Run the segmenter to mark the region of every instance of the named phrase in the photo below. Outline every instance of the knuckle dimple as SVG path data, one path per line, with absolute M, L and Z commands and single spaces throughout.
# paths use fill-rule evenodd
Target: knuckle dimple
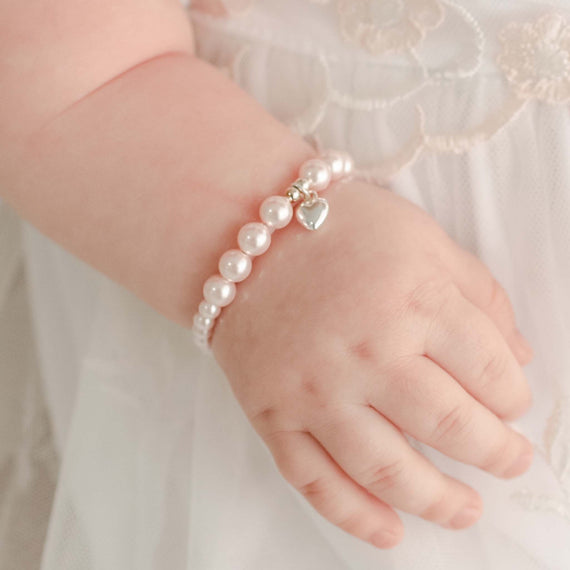
M 454 288 L 453 284 L 450 280 L 434 279 L 423 282 L 417 286 L 406 296 L 404 301 L 406 311 L 417 317 L 430 319 L 437 315 L 445 304 L 452 297 Z
M 376 465 L 366 470 L 359 478 L 364 487 L 376 494 L 382 494 L 402 484 L 405 478 L 405 468 L 403 460 L 396 460 L 386 464 Z
M 333 402 L 333 391 L 330 382 L 325 382 L 323 376 L 316 374 L 307 374 L 300 378 L 299 390 L 298 390 L 307 402 L 310 402 L 311 406 L 326 409 L 330 407 Z
M 364 340 L 359 342 L 351 344 L 348 348 L 348 352 L 358 358 L 359 360 L 368 361 L 373 359 L 374 354 L 370 341 Z
M 251 416 L 250 419 L 251 424 L 259 430 L 263 431 L 267 431 L 268 427 L 274 424 L 277 411 L 273 406 L 266 406 Z
M 457 404 L 450 409 L 437 420 L 432 436 L 432 441 L 436 444 L 444 443 L 452 439 L 460 439 L 469 434 L 471 425 L 471 415 L 464 405 Z
M 301 391 L 307 395 L 316 396 L 320 395 L 320 386 L 318 381 L 316 377 L 312 376 L 304 376 L 301 381 Z

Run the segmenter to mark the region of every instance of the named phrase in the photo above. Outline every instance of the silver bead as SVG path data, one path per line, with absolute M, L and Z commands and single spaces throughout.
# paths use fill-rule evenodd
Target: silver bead
M 290 202 L 295 203 L 299 201 L 307 198 L 310 190 L 310 182 L 305 179 L 299 178 L 290 186 L 286 194 Z
M 271 241 L 271 234 L 267 226 L 258 222 L 252 222 L 243 226 L 238 233 L 238 242 L 239 246 L 243 252 L 249 255 L 256 256 L 263 254 L 269 248 Z
M 293 209 L 289 200 L 283 196 L 270 196 L 264 200 L 260 207 L 260 216 L 262 220 L 269 228 L 278 229 L 286 227 L 292 219 L 293 213 Z
M 330 183 L 332 174 L 329 165 L 324 160 L 318 159 L 310 159 L 301 166 L 299 173 L 301 177 L 307 179 L 311 185 L 311 189 L 318 192 L 326 189 Z
M 248 255 L 237 249 L 233 249 L 225 252 L 221 257 L 219 263 L 219 270 L 221 275 L 226 279 L 233 282 L 240 282 L 247 278 L 251 272 L 252 266 L 251 258 Z
M 290 201 L 294 203 L 299 201 L 302 197 L 301 193 L 296 187 L 292 186 L 288 189 L 287 194 L 287 196 Z
M 232 302 L 235 297 L 236 291 L 235 283 L 229 281 L 218 275 L 213 275 L 204 283 L 203 292 L 206 302 L 221 307 L 226 306 Z
M 217 318 L 221 311 L 220 307 L 216 305 L 211 304 L 205 301 L 202 301 L 199 306 L 199 313 L 203 316 L 207 318 Z

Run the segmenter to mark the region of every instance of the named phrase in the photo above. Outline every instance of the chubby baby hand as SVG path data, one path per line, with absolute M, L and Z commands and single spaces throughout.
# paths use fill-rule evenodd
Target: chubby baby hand
M 394 507 L 449 528 L 467 528 L 479 518 L 482 508 L 480 496 L 465 484 L 441 472 L 409 443 L 404 433 L 461 462 L 477 466 L 498 477 L 509 478 L 525 472 L 532 460 L 532 446 L 504 422 L 526 412 L 532 399 L 521 367 L 531 359 L 531 350 L 518 331 L 507 295 L 480 261 L 458 247 L 426 213 L 392 193 L 364 183 L 350 182 L 331 187 L 326 195 L 330 203 L 330 216 L 320 230 L 311 233 L 294 223 L 274 236 L 273 249 L 255 261 L 253 275 L 240 286 L 235 302 L 224 310 L 214 333 L 213 348 L 245 413 L 272 453 L 280 473 L 328 520 L 351 534 L 384 548 L 396 545 L 404 532 Z

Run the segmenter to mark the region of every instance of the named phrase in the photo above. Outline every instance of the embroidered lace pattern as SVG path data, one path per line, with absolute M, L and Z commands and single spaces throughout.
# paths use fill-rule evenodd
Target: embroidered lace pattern
M 570 96 L 570 24 L 561 13 L 547 13 L 530 22 L 510 22 L 494 40 L 496 45 L 495 70 L 501 72 L 507 86 L 501 104 L 491 106 L 491 110 L 479 123 L 457 131 L 443 132 L 427 126 L 428 118 L 421 96 L 432 90 L 453 90 L 454 83 L 471 78 L 482 72 L 483 55 L 488 39 L 476 19 L 466 8 L 452 0 L 390 0 L 380 3 L 369 0 L 305 0 L 310 3 L 323 5 L 323 9 L 336 9 L 339 32 L 345 41 L 374 56 L 379 66 L 389 57 L 391 63 L 404 60 L 410 68 L 410 82 L 392 93 L 360 94 L 357 88 L 348 93 L 335 81 L 335 67 L 324 53 L 315 53 L 326 87 L 317 91 L 309 107 L 290 121 L 290 126 L 305 136 L 313 136 L 318 145 L 318 129 L 330 105 L 356 111 L 384 110 L 396 113 L 415 114 L 415 133 L 390 157 L 368 169 L 361 169 L 362 174 L 380 181 L 389 179 L 405 167 L 416 161 L 424 151 L 460 154 L 491 138 L 504 128 L 529 104 L 535 102 L 554 105 L 566 103 Z M 470 50 L 457 61 L 426 64 L 423 53 L 424 43 L 434 41 L 445 44 L 446 22 L 460 28 Z M 253 2 L 249 0 L 194 0 L 193 8 L 215 15 L 227 14 L 235 15 L 247 10 Z M 232 75 L 239 83 L 240 65 L 251 47 L 246 42 L 229 67 Z

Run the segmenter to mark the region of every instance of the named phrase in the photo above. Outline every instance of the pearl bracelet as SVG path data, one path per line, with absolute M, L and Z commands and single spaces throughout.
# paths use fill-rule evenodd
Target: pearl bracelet
M 344 152 L 329 150 L 319 158 L 310 159 L 303 163 L 299 171 L 299 177 L 286 191 L 284 195 L 276 195 L 265 198 L 259 210 L 261 222 L 251 222 L 244 225 L 239 231 L 237 239 L 240 249 L 230 249 L 221 256 L 218 266 L 219 273 L 209 277 L 202 288 L 204 297 L 194 318 L 192 327 L 194 340 L 198 347 L 206 352 L 210 352 L 210 340 L 215 321 L 222 309 L 234 300 L 236 292 L 236 283 L 243 281 L 249 276 L 252 268 L 252 257 L 258 256 L 266 252 L 270 245 L 273 231 L 287 226 L 293 217 L 293 206 L 296 206 L 296 217 L 299 223 L 309 230 L 316 230 L 325 222 L 329 209 L 328 201 L 317 194 L 326 190 L 331 183 L 349 176 L 352 172 L 354 164 L 353 159 Z

